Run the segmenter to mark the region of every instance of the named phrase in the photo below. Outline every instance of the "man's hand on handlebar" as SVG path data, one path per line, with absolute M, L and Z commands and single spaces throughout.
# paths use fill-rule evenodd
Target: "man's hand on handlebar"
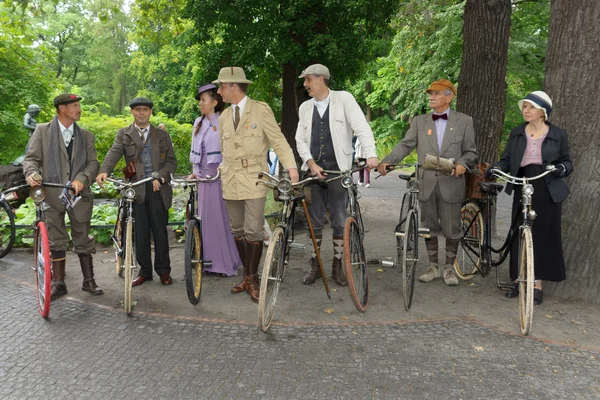
M 324 179 L 327 175 L 320 166 L 317 165 L 313 159 L 309 160 L 308 160 L 307 164 L 309 167 L 310 171 L 310 175 L 315 177 L 319 179 Z
M 378 168 L 378 158 L 376 157 L 371 157 L 367 159 L 367 166 L 369 169 L 373 169 Z
M 71 183 L 71 185 L 72 187 L 75 195 L 78 195 L 80 191 L 81 191 L 84 189 L 84 185 L 82 182 L 75 180 Z
M 38 186 L 42 184 L 42 178 L 40 174 L 36 173 L 31 173 L 26 179 L 27 183 L 31 186 Z
M 389 163 L 382 162 L 377 165 L 377 169 L 379 173 L 383 176 L 385 176 L 387 175 Z
M 458 178 L 462 176 L 466 171 L 466 168 L 460 164 L 455 164 L 455 168 L 452 170 L 451 175 L 451 176 L 455 176 Z
M 101 173 L 97 175 L 96 180 L 97 184 L 102 188 L 104 183 L 106 180 L 108 176 L 108 174 L 106 173 Z
M 297 183 L 299 180 L 299 174 L 297 168 L 291 168 L 288 170 L 290 177 L 290 179 L 292 183 Z

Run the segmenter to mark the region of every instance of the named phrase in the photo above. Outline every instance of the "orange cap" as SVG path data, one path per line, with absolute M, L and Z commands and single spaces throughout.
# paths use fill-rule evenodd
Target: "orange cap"
M 426 91 L 427 93 L 430 91 L 442 91 L 446 89 L 451 90 L 454 95 L 456 95 L 456 89 L 454 85 L 449 80 L 445 79 L 439 79 L 441 80 L 434 81 Z

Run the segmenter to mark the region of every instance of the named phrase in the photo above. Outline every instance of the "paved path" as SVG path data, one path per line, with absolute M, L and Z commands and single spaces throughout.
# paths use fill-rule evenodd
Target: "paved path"
M 401 304 L 400 274 L 394 269 L 370 265 L 371 293 L 369 308 L 363 315 L 355 310 L 345 288 L 335 288 L 330 302 L 318 284 L 309 287 L 299 284 L 309 252 L 293 251 L 271 332 L 263 334 L 256 327 L 257 306 L 245 295 L 228 294 L 237 279 L 206 278 L 201 304 L 193 306 L 187 302 L 182 277 L 182 247 L 174 245 L 172 252 L 175 284 L 165 288 L 155 281 L 133 290 L 137 305 L 129 318 L 121 309 L 122 281 L 114 273 L 110 249 L 100 249 L 95 258 L 98 280 L 107 293 L 95 298 L 79 290 L 81 276 L 72 253 L 67 260 L 69 296 L 53 303 L 49 321 L 40 318 L 36 308 L 32 273 L 28 268 L 31 252 L 16 250 L 0 261 L 0 399 L 58 398 L 63 399 L 192 399 L 278 399 L 337 398 L 344 399 L 505 398 L 600 399 L 600 317 L 596 306 L 565 301 L 550 296 L 535 311 L 532 336 L 524 338 L 519 331 L 517 302 L 505 299 L 495 285 L 492 276 L 450 288 L 437 280 L 430 284 L 416 284 L 413 309 L 406 313 Z M 383 185 L 396 186 L 397 178 L 377 179 L 371 189 L 363 189 L 362 204 L 368 229 L 367 240 L 368 258 L 395 257 L 392 231 L 399 195 Z M 326 261 L 331 259 L 330 244 L 323 253 Z

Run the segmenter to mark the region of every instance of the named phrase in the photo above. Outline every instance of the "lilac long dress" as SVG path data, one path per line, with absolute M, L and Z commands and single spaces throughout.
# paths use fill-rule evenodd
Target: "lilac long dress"
M 229 219 L 222 193 L 222 184 L 220 179 L 214 182 L 206 183 L 200 183 L 198 189 L 198 206 L 199 214 L 202 220 L 202 234 L 205 259 L 212 260 L 212 266 L 205 271 L 233 276 L 237 275 L 237 268 L 242 265 L 234 240 L 233 235 L 230 230 Z M 199 123 L 201 123 L 198 133 L 192 137 L 192 147 L 189 160 L 193 163 L 193 173 L 200 177 L 216 175 L 218 167 L 222 160 L 220 149 L 220 142 L 218 126 L 218 114 L 214 113 L 210 118 L 197 118 L 194 124 L 194 130 Z

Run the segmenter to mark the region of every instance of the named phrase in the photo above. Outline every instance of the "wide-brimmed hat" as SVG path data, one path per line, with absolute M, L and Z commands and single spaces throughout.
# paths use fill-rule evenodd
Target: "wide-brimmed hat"
M 432 82 L 430 86 L 425 92 L 428 93 L 431 91 L 442 91 L 447 89 L 451 91 L 455 96 L 456 94 L 456 89 L 454 85 L 449 80 L 445 79 L 441 79 L 436 81 Z
M 208 91 L 217 89 L 217 85 L 211 83 L 209 84 L 202 85 L 197 89 L 197 93 L 195 97 L 196 100 L 200 100 L 200 97 L 202 93 Z
M 519 109 L 522 111 L 524 102 L 527 102 L 533 105 L 535 108 L 543 110 L 545 116 L 545 120 L 549 119 L 552 109 L 552 101 L 546 93 L 542 91 L 534 91 L 529 94 L 518 102 Z
M 214 84 L 231 83 L 243 83 L 252 84 L 253 82 L 247 79 L 245 74 L 242 68 L 238 67 L 225 67 L 220 70 L 217 80 L 211 82 Z
M 146 106 L 152 109 L 154 104 L 152 100 L 147 98 L 141 97 L 137 97 L 130 101 L 129 105 L 131 109 L 132 109 L 138 106 Z
M 53 99 L 53 101 L 55 108 L 59 108 L 57 107 L 62 104 L 66 105 L 72 103 L 80 101 L 83 98 L 79 96 L 74 94 L 70 94 L 64 93 L 66 94 L 61 94 L 57 96 Z
M 299 78 L 303 78 L 309 75 L 323 76 L 326 79 L 330 79 L 330 74 L 329 69 L 325 66 L 321 64 L 313 64 L 308 67 L 304 70 L 302 72 Z

